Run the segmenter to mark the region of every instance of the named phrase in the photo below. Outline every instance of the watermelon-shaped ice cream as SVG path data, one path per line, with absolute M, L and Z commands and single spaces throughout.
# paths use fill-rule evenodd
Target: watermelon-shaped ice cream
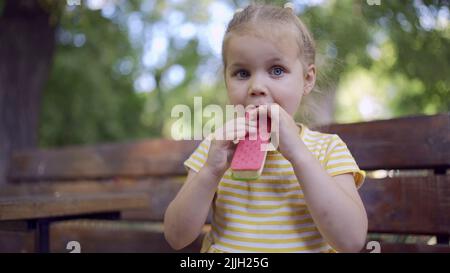
M 258 128 L 256 137 L 250 138 L 249 134 L 246 135 L 244 140 L 240 140 L 236 148 L 231 164 L 232 178 L 239 180 L 253 180 L 258 179 L 262 172 L 267 154 L 267 150 L 263 150 L 262 147 L 268 144 L 270 141 L 267 136 L 263 138 L 260 133 L 263 132 L 267 132 L 267 135 L 270 131 L 270 118 L 267 122 L 267 126 L 261 126 L 258 118 Z

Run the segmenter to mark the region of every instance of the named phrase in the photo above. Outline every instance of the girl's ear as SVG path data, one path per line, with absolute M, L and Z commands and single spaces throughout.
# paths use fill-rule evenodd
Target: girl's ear
M 313 89 L 315 84 L 316 78 L 316 68 L 314 64 L 310 64 L 307 68 L 304 78 L 304 86 L 303 91 L 304 89 L 304 95 L 308 95 Z

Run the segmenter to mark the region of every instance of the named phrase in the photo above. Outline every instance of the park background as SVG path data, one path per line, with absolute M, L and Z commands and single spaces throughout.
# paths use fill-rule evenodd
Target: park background
M 57 148 L 65 146 L 128 142 L 153 138 L 170 138 L 172 125 L 171 110 L 177 103 L 193 107 L 195 95 L 203 98 L 203 105 L 214 104 L 224 106 L 227 102 L 221 67 L 221 42 L 227 24 L 236 9 L 245 7 L 251 1 L 211 0 L 84 0 L 0 0 L 0 186 L 4 182 L 10 156 L 14 151 L 33 148 Z M 297 15 L 305 22 L 315 37 L 317 48 L 318 83 L 314 93 L 307 98 L 306 104 L 295 118 L 311 126 L 332 123 L 347 123 L 408 116 L 448 113 L 450 109 L 450 13 L 448 0 L 377 1 L 355 0 L 294 0 L 293 4 Z M 282 7 L 286 1 L 266 1 Z
M 172 107 L 177 104 L 193 105 L 193 96 L 202 96 L 204 104 L 226 105 L 227 99 L 221 71 L 220 47 L 226 25 L 237 8 L 245 7 L 250 1 L 206 0 L 131 1 L 115 0 L 59 1 L 55 0 L 19 1 L 0 0 L 0 98 L 0 144 L 1 150 L 0 165 L 4 166 L 11 151 L 18 148 L 44 147 L 115 142 L 145 138 L 170 137 L 171 125 L 175 120 L 170 115 Z M 312 125 L 334 122 L 344 123 L 422 114 L 433 114 L 450 111 L 450 14 L 448 1 L 380 1 L 376 1 L 326 0 L 292 1 L 297 14 L 309 27 L 317 42 L 318 83 L 315 92 L 307 99 L 308 111 L 299 111 L 297 119 Z M 267 1 L 280 7 L 285 1 Z

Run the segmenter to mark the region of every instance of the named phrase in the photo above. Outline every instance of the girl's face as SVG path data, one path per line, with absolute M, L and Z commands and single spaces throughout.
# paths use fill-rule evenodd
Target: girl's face
M 226 56 L 225 81 L 230 102 L 235 105 L 240 104 L 246 106 L 251 104 L 256 106 L 271 103 L 277 103 L 288 113 L 293 116 L 298 109 L 303 95 L 309 93 L 314 85 L 315 77 L 315 70 L 314 65 L 310 66 L 305 76 L 303 67 L 298 55 L 298 48 L 295 39 L 288 35 L 279 36 L 276 44 L 269 39 L 264 39 L 249 35 L 232 35 L 227 39 L 226 50 Z

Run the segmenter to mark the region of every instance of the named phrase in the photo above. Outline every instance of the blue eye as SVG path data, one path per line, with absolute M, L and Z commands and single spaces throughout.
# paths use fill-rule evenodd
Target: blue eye
M 239 78 L 247 78 L 249 75 L 248 71 L 244 70 L 240 70 L 236 72 L 235 75 Z
M 280 67 L 273 67 L 271 73 L 275 76 L 280 76 L 284 73 L 284 69 Z

